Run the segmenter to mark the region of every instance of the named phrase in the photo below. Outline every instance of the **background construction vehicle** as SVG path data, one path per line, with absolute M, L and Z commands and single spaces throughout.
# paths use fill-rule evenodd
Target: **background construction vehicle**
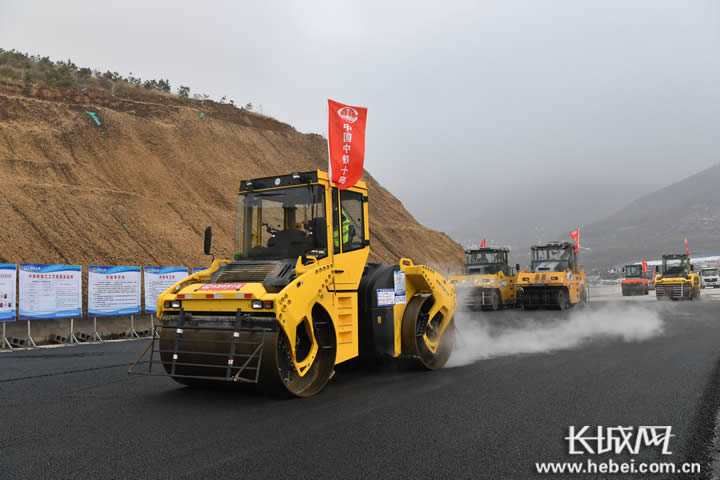
M 718 268 L 714 267 L 712 268 L 705 268 L 701 269 L 700 275 L 701 279 L 701 288 L 720 288 L 720 274 Z
M 582 265 L 578 264 L 577 255 L 574 251 L 574 245 L 568 242 L 550 242 L 531 247 L 531 265 L 517 274 L 517 301 L 524 309 L 529 310 L 539 307 L 552 306 L 563 310 L 575 304 L 588 302 L 588 289 L 585 279 L 585 273 Z
M 468 250 L 466 252 L 466 262 L 463 275 L 457 275 L 450 277 L 450 281 L 456 286 L 458 301 L 463 308 L 469 310 L 496 310 L 500 308 L 514 306 L 516 302 L 516 274 L 519 265 L 515 269 L 508 264 L 509 249 L 504 247 L 488 247 Z
M 656 267 L 657 276 L 655 281 L 656 293 L 656 298 L 660 300 L 664 299 L 679 300 L 683 299 L 688 300 L 698 299 L 700 295 L 700 276 L 694 273 L 690 258 L 687 254 L 668 254 L 662 256 L 662 265 Z
M 640 295 L 648 295 L 650 290 L 647 272 L 642 272 L 643 268 L 641 264 L 634 264 L 630 265 L 626 265 L 623 269 L 626 278 L 621 281 L 621 290 L 623 296 Z
M 189 385 L 220 384 L 256 384 L 262 389 L 304 397 L 320 392 L 334 373 L 335 365 L 366 353 L 413 357 L 425 369 L 438 369 L 446 363 L 454 344 L 455 287 L 432 269 L 403 258 L 396 266 L 368 262 L 369 240 L 367 186 L 362 182 L 346 190 L 332 189 L 326 172 L 314 171 L 244 181 L 240 183 L 235 234 L 235 261 L 215 260 L 210 268 L 184 279 L 159 297 L 158 318 L 161 323 L 160 338 L 148 347 L 151 367 L 155 343 L 159 343 L 159 355 L 166 372 L 178 382 Z M 205 253 L 210 254 L 211 231 L 207 228 Z

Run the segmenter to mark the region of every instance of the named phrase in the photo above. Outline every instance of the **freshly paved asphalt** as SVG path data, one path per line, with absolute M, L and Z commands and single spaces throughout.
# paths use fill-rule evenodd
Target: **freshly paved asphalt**
M 436 372 L 419 372 L 389 367 L 369 370 L 358 366 L 339 366 L 335 377 L 324 392 L 310 399 L 288 400 L 231 392 L 185 388 L 164 377 L 127 376 L 128 366 L 146 346 L 146 340 L 0 353 L 0 478 L 473 478 L 506 479 L 536 478 L 534 462 L 568 460 L 566 437 L 568 425 L 614 426 L 665 425 L 673 426 L 672 461 L 707 460 L 719 400 L 720 302 L 704 301 L 658 305 L 649 301 L 637 303 L 661 313 L 665 333 L 638 343 L 603 338 L 565 351 L 499 357 Z M 559 311 L 537 314 L 549 321 L 564 321 Z M 498 312 L 517 323 L 525 312 Z M 651 451 L 637 459 L 655 459 Z M 592 308 L 604 308 L 599 301 Z

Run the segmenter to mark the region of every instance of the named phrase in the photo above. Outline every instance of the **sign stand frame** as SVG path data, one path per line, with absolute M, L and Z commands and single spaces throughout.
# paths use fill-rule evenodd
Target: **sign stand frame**
M 6 345 L 11 350 L 13 350 L 13 347 L 9 341 L 6 336 L 6 322 L 2 322 L 2 338 L 0 342 L 0 348 L 4 349 Z
M 33 348 L 37 348 L 37 346 L 34 340 L 31 335 L 31 331 L 30 320 L 27 320 L 27 337 L 26 341 L 27 341 L 28 348 L 33 347 Z
M 158 337 L 156 333 L 154 319 L 154 313 L 151 313 L 150 316 L 150 322 L 151 326 L 150 333 L 151 337 L 154 338 Z
M 70 317 L 70 332 L 68 338 L 68 343 L 73 344 L 73 343 L 78 344 L 80 344 L 79 340 L 76 337 L 74 333 L 74 327 L 73 329 L 74 322 L 74 318 Z
M 103 343 L 103 340 L 99 334 L 97 330 L 97 317 L 93 317 L 93 341 L 96 340 L 100 342 L 98 343 Z
M 134 315 L 130 315 L 130 326 L 129 337 L 132 338 L 140 338 L 140 336 L 137 332 L 134 327 Z

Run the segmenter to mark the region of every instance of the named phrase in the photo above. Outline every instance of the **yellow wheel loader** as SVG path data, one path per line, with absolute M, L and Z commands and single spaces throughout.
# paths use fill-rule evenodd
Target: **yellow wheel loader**
M 531 310 L 540 307 L 555 307 L 563 310 L 571 306 L 587 302 L 589 293 L 585 278 L 583 266 L 578 264 L 577 255 L 572 244 L 568 242 L 550 242 L 546 244 L 531 246 L 531 265 L 517 274 L 517 302 L 527 310 Z
M 365 354 L 412 357 L 422 367 L 432 370 L 441 368 L 449 358 L 454 344 L 455 287 L 433 269 L 402 259 L 396 266 L 366 262 L 370 251 L 367 186 L 362 182 L 346 190 L 332 189 L 326 172 L 314 171 L 240 182 L 235 232 L 234 260 L 214 260 L 211 267 L 180 281 L 158 298 L 159 341 L 153 340 L 141 357 L 150 356 L 148 374 L 152 374 L 153 362 L 158 354 L 166 374 L 180 383 L 189 385 L 226 384 L 251 386 L 292 396 L 309 397 L 321 391 L 333 375 L 335 365 Z M 211 229 L 206 230 L 205 253 L 210 255 Z M 139 358 L 129 371 L 138 374 Z
M 674 300 L 689 300 L 698 299 L 700 295 L 700 278 L 698 274 L 693 273 L 693 267 L 689 256 L 685 254 L 670 254 L 662 256 L 662 271 L 658 265 L 656 268 L 655 291 L 657 300 L 669 299 Z
M 504 247 L 489 247 L 485 248 L 466 250 L 466 263 L 463 275 L 456 275 L 448 278 L 456 287 L 459 305 L 466 310 L 490 310 L 495 311 L 501 308 L 512 307 L 516 304 L 516 272 L 519 266 L 514 269 L 508 263 L 509 249 Z

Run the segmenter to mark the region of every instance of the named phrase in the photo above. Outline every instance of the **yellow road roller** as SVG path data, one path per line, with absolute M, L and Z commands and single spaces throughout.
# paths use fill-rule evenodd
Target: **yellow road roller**
M 484 247 L 476 249 L 466 250 L 466 262 L 463 274 L 452 276 L 448 279 L 456 288 L 460 301 L 461 307 L 471 311 L 478 310 L 490 310 L 495 311 L 501 308 L 509 308 L 514 307 L 516 300 L 516 281 L 519 264 L 514 269 L 508 263 L 509 247 Z
M 367 262 L 370 250 L 367 188 L 363 181 L 343 191 L 333 187 L 326 172 L 315 171 L 241 181 L 239 188 L 233 260 L 214 260 L 211 267 L 180 281 L 158 298 L 158 339 L 154 339 L 129 371 L 141 374 L 139 364 L 150 364 L 146 374 L 158 374 L 157 356 L 166 374 L 180 383 L 193 386 L 216 385 L 239 385 L 301 397 L 309 397 L 321 391 L 333 375 L 335 365 L 360 356 L 384 354 L 393 357 L 411 357 L 421 367 L 432 370 L 441 368 L 449 358 L 454 345 L 455 287 L 433 269 L 405 259 L 394 265 Z M 209 226 L 205 233 L 205 254 L 211 254 L 211 231 Z
M 533 310 L 539 307 L 554 307 L 563 310 L 578 304 L 585 304 L 588 300 L 588 287 L 585 280 L 585 274 L 583 266 L 578 263 L 578 258 L 573 245 L 568 242 L 549 242 L 544 244 L 531 246 L 531 265 L 517 274 L 517 302 L 526 310 Z
M 656 266 L 657 274 L 655 283 L 656 299 L 661 300 L 667 299 L 674 300 L 691 300 L 700 298 L 700 276 L 694 273 L 694 267 L 688 254 L 667 254 L 662 256 L 662 266 Z

